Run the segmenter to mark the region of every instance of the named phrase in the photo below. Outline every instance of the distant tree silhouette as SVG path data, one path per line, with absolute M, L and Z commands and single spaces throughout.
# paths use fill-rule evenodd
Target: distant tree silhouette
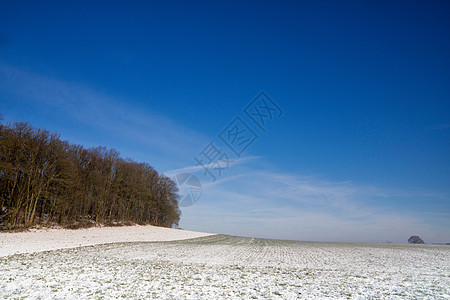
M 159 174 L 150 165 L 122 159 L 117 151 L 103 147 L 86 149 L 79 145 L 72 145 L 65 141 L 60 140 L 59 136 L 46 130 L 35 129 L 26 123 L 16 123 L 12 125 L 0 125 L 0 229 L 26 228 L 37 225 L 46 226 L 58 224 L 68 227 L 90 226 L 97 224 L 104 224 L 108 225 L 129 223 L 148 224 L 171 227 L 178 224 L 181 213 L 178 207 L 178 190 L 176 184 L 168 178 Z
M 412 236 L 408 239 L 408 243 L 413 244 L 424 244 L 424 241 L 418 236 Z

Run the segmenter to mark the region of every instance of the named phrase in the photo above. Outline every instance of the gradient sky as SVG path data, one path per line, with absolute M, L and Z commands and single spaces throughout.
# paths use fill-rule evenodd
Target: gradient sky
M 0 1 L 0 110 L 5 122 L 25 121 L 36 127 L 60 133 L 62 139 L 89 147 L 101 145 L 117 149 L 123 156 L 150 163 L 160 172 L 171 176 L 188 171 L 201 179 L 203 190 L 200 200 L 194 205 L 182 209 L 181 228 L 247 236 L 320 241 L 405 242 L 411 234 L 419 235 L 427 242 L 450 242 L 450 17 L 450 1 L 283 1 L 227 1 L 95 2 Z M 259 136 L 238 158 L 222 141 L 219 135 L 238 116 Z M 243 110 L 263 90 L 284 112 L 268 121 L 263 132 L 248 117 Z M 229 156 L 231 166 L 213 181 L 194 160 L 211 141 Z

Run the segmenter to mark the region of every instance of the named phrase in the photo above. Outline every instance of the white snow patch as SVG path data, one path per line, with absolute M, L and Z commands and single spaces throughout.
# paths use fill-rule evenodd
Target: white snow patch
M 207 233 L 168 228 L 152 226 L 148 225 L 144 226 L 134 225 L 136 226 L 110 227 L 95 227 L 84 229 L 69 230 L 63 229 L 31 229 L 30 231 L 14 233 L 0 232 L 0 257 L 23 253 L 29 253 L 59 249 L 110 243 L 127 242 L 142 242 L 182 240 L 212 235 Z

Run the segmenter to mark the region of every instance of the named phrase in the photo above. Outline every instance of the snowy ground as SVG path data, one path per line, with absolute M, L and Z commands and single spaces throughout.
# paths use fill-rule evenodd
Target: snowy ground
M 162 241 L 169 241 L 196 238 L 211 235 L 206 233 L 174 229 L 147 225 L 143 226 L 136 225 L 134 226 L 112 227 L 93 227 L 85 229 L 70 230 L 62 229 L 35 229 L 25 232 L 12 233 L 0 232 L 0 257 L 18 253 L 29 253 L 41 251 L 76 247 L 101 244 L 123 242 L 139 242 Z
M 102 299 L 106 298 L 153 299 L 308 299 L 312 298 L 353 299 L 367 298 L 386 299 L 450 299 L 450 247 L 434 245 L 319 243 L 256 239 L 217 235 L 187 240 L 167 242 L 149 242 L 109 244 L 58 250 L 29 254 L 19 254 L 0 258 L 0 298 Z

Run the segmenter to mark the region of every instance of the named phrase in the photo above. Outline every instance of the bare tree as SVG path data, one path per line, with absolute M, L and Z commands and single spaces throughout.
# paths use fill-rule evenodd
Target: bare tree
M 12 126 L 0 125 L 0 228 L 13 229 L 19 227 L 28 227 L 40 224 L 46 226 L 55 223 L 65 226 L 83 226 L 97 224 L 113 224 L 128 222 L 143 224 L 151 224 L 170 227 L 177 224 L 181 213 L 178 207 L 176 184 L 168 178 L 159 175 L 149 164 L 120 159 L 118 152 L 113 149 L 109 150 L 104 147 L 85 149 L 79 145 L 71 145 L 67 142 L 61 141 L 58 135 L 45 130 L 34 129 L 26 123 L 17 123 Z

